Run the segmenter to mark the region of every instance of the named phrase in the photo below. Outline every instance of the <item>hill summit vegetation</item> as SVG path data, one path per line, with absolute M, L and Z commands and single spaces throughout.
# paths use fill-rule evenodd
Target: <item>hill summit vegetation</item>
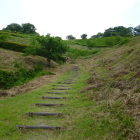
M 7 27 L 2 29 L 5 31 L 8 31 L 19 32 L 27 34 L 35 34 L 36 33 L 36 29 L 34 25 L 30 23 L 25 23 L 21 25 L 20 25 L 16 23 L 12 23 L 12 24 L 7 25 Z

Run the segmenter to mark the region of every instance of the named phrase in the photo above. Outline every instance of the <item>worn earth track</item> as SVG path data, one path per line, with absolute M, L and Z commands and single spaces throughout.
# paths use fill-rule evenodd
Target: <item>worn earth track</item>
M 50 90 L 59 91 L 60 92 L 57 92 L 48 92 L 47 94 L 48 96 L 49 93 L 49 97 L 47 96 L 47 97 L 43 97 L 42 100 L 46 99 L 50 100 L 67 99 L 64 96 L 64 94 L 69 94 L 67 93 L 69 92 L 63 92 L 64 93 L 62 94 L 61 90 L 63 91 L 68 91 L 71 89 L 69 88 L 60 88 L 60 86 L 68 86 L 68 84 L 70 88 L 75 82 L 76 77 L 77 78 L 79 70 L 79 67 L 77 66 L 73 66 L 72 72 L 73 72 L 70 78 L 69 78 L 64 81 L 60 82 L 56 85 L 54 86 L 57 88 L 53 88 Z M 17 128 L 22 130 L 31 129 L 40 129 L 55 130 L 59 130 L 63 129 L 63 125 L 62 127 L 61 124 L 58 126 L 46 125 L 42 124 L 44 125 L 18 125 Z M 60 116 L 64 115 L 63 114 L 59 112 L 60 113 L 53 112 L 49 113 L 51 112 L 28 112 L 25 114 L 30 116 L 28 117 L 32 117 L 37 115 L 38 116 L 54 116 L 54 115 L 59 117 Z M 56 103 L 35 103 L 36 106 L 41 107 L 47 107 L 60 106 L 62 107 L 67 104 L 59 103 L 54 102 Z M 62 95 L 61 96 L 58 97 L 50 96 L 50 94 L 55 94 L 53 93 L 61 94 Z M 57 110 L 58 110 L 58 108 L 54 109 Z M 58 85 L 58 89 L 57 87 Z
M 49 70 L 55 73 L 55 75 L 47 75 L 39 77 L 33 80 L 28 83 L 12 88 L 8 90 L 0 91 L 0 94 L 4 95 L 1 97 L 0 98 L 9 97 L 15 96 L 19 94 L 27 93 L 28 92 L 39 88 L 47 85 L 50 83 L 51 83 L 56 80 L 64 73 L 67 71 L 69 71 L 71 69 L 71 65 L 67 64 L 59 66 L 56 68 L 50 68 Z
M 39 77 L 25 84 L 18 86 L 12 88 L 8 90 L 0 90 L 0 98 L 11 97 L 15 96 L 19 94 L 22 94 L 27 93 L 33 90 L 37 89 L 41 87 L 46 86 L 50 83 L 54 82 L 56 80 L 63 74 L 67 71 L 69 71 L 73 65 L 78 64 L 76 65 L 80 65 L 86 69 L 84 70 L 88 70 L 92 67 L 92 63 L 96 57 L 95 58 L 85 59 L 77 59 L 75 62 L 75 64 L 69 64 L 69 63 L 64 65 L 58 66 L 56 67 L 58 68 L 51 68 L 48 70 L 55 73 L 55 75 L 47 75 Z M 61 86 L 63 87 L 63 86 L 65 87 L 66 85 Z M 70 80 L 67 82 L 71 82 Z

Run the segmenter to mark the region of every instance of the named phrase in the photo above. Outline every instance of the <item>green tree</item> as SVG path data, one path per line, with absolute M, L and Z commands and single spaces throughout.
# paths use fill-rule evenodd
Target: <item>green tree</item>
M 22 32 L 23 30 L 22 31 L 22 26 L 20 26 L 20 25 L 16 23 L 14 23 L 7 25 L 7 27 L 2 29 L 5 30 L 17 32 Z
M 71 40 L 75 40 L 76 38 L 72 35 L 68 35 L 66 38 L 66 39 Z
M 97 38 L 97 35 L 93 35 L 89 38 L 92 39 Z
M 67 46 L 60 37 L 56 37 L 44 36 L 35 36 L 37 37 L 33 38 L 31 45 L 31 47 L 28 47 L 26 51 L 27 54 L 30 54 L 42 56 L 46 58 L 47 58 L 48 65 L 50 66 L 51 64 L 51 60 L 53 60 L 57 62 L 62 61 L 66 60 L 65 59 L 64 60 L 62 56 L 67 50 Z
M 134 28 L 134 33 L 135 35 L 139 35 L 140 33 L 140 25 L 138 25 L 138 26 Z
M 87 34 L 82 34 L 81 37 L 82 39 L 86 39 L 87 38 Z
M 127 28 L 122 26 L 117 26 L 117 27 L 106 29 L 104 33 L 104 37 L 116 36 L 120 36 L 125 37 L 132 36 L 132 29 L 134 28 L 130 27 Z
M 104 37 L 107 37 L 114 36 L 114 34 L 115 30 L 112 28 L 108 28 L 110 29 L 106 29 L 104 33 Z
M 30 34 L 35 34 L 36 33 L 36 29 L 34 25 L 29 23 L 25 23 L 23 24 L 22 25 L 23 33 Z

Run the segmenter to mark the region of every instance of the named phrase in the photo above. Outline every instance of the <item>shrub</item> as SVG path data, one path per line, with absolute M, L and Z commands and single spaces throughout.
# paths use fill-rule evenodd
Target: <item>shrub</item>
M 86 56 L 94 54 L 98 52 L 97 50 L 90 51 L 86 50 L 82 50 L 69 48 L 67 55 L 72 58 L 77 58 L 82 56 Z
M 8 36 L 5 34 L 0 34 L 0 43 L 6 40 Z
M 19 52 L 25 52 L 25 50 L 28 46 L 24 44 L 21 44 L 12 42 L 4 41 L 5 42 L 1 42 L 0 45 L 1 48 L 7 49 Z
M 66 61 L 65 57 L 61 56 L 57 56 L 57 59 L 55 61 L 59 64 L 64 64 Z
M 87 40 L 87 46 L 90 50 L 91 49 L 94 47 L 96 47 L 96 45 L 94 41 L 95 40 Z
M 105 39 L 105 44 L 108 46 L 114 46 L 116 43 L 115 39 L 113 38 L 115 37 L 109 37 Z
M 0 88 L 5 89 L 8 87 L 9 88 L 13 87 L 16 80 L 16 78 L 14 76 L 13 72 L 9 72 L 1 70 L 0 71 Z
M 129 38 L 125 37 L 117 36 L 113 36 L 115 37 L 107 37 L 105 40 L 105 44 L 108 46 L 121 45 L 122 45 L 129 42 Z
M 48 74 L 55 74 L 46 70 L 42 70 L 44 69 L 39 65 L 38 65 L 33 69 L 27 70 L 23 68 L 19 68 L 16 72 L 11 72 L 0 70 L 0 87 L 1 89 L 5 89 L 12 88 L 12 87 L 26 83 L 36 77 L 37 77 Z

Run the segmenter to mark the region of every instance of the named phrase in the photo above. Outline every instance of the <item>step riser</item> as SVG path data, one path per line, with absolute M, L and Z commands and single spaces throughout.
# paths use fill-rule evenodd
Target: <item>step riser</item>
M 52 88 L 52 90 L 71 90 L 69 88 L 65 89 L 66 88 Z
M 66 99 L 66 97 L 42 97 L 42 99 Z
M 31 117 L 34 115 L 47 116 L 55 116 L 53 115 L 57 116 L 61 116 L 63 114 L 61 113 L 45 113 L 33 112 L 29 112 L 25 114 L 28 115 Z
M 59 84 L 72 84 L 74 83 L 68 82 L 59 82 Z
M 49 104 L 38 103 L 34 105 L 38 106 L 64 106 L 66 104 Z
M 45 93 L 52 94 L 68 94 L 68 92 L 47 92 Z
M 55 130 L 53 129 L 57 130 L 61 130 L 63 128 L 60 126 L 24 126 L 20 125 L 22 126 L 17 126 L 18 129 L 42 129 Z

